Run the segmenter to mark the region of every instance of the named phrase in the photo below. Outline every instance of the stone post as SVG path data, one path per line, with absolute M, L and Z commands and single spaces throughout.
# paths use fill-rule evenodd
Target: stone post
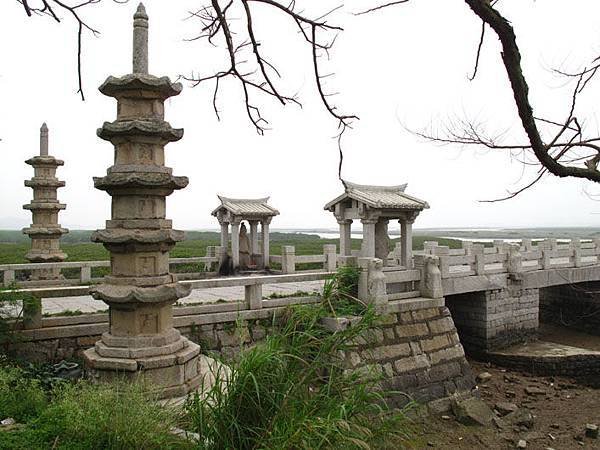
M 342 219 L 337 221 L 339 225 L 340 243 L 340 256 L 351 256 L 351 227 L 353 220 Z
M 401 265 L 408 269 L 412 269 L 412 220 L 404 219 L 406 220 L 400 220 L 401 230 L 401 240 L 402 248 L 401 261 Z
M 207 246 L 205 256 L 208 257 L 212 258 L 216 256 L 216 247 L 214 246 Z M 204 266 L 204 271 L 208 272 L 212 271 L 213 263 L 211 262 L 206 262 Z
M 389 247 L 388 224 L 388 220 L 380 218 L 375 225 L 375 257 L 382 260 L 384 266 L 387 266 L 388 262 L 387 262 L 389 253 L 390 253 Z
M 261 222 L 262 246 L 262 253 L 263 263 L 264 269 L 268 269 L 270 265 L 270 250 L 269 233 L 269 229 L 270 219 L 263 219 Z
M 475 258 L 474 269 L 476 275 L 484 275 L 485 271 L 484 244 L 474 244 L 472 248 L 472 254 Z
M 245 301 L 247 305 L 249 310 L 262 309 L 262 284 L 255 284 L 253 285 L 245 285 Z
M 233 267 L 234 271 L 238 270 L 240 261 L 239 248 L 239 238 L 240 224 L 240 220 L 234 219 L 231 223 L 231 251 Z
M 360 219 L 363 226 L 363 234 L 361 250 L 361 257 L 373 258 L 375 255 L 375 224 L 377 223 L 377 219 Z
M 541 252 L 542 253 L 541 262 L 542 269 L 546 270 L 551 268 L 551 256 L 552 250 L 550 250 L 545 244 Z
M 337 249 L 335 244 L 323 244 L 323 253 L 325 256 L 324 270 L 330 272 L 335 271 L 337 266 Z
M 532 241 L 531 239 L 522 239 L 521 246 L 522 244 L 523 251 L 528 252 L 533 250 L 533 246 Z
M 583 265 L 581 258 L 582 257 L 581 253 L 581 249 L 580 247 L 576 247 L 574 248 L 573 249 L 573 261 L 574 267 L 579 268 L 577 267 L 582 267 Z
M 472 254 L 473 245 L 473 242 L 469 241 L 461 241 L 461 246 L 464 251 L 464 253 L 467 257 L 468 256 Z
M 295 273 L 295 246 L 281 246 L 282 260 L 282 273 L 287 274 Z
M 420 288 L 420 295 L 423 297 L 436 299 L 443 298 L 442 275 L 439 267 L 440 261 L 439 257 L 431 255 L 418 255 L 419 257 L 415 257 L 415 261 L 416 267 L 420 269 L 421 273 Z
M 509 245 L 508 250 L 507 269 L 509 274 L 513 274 L 513 275 L 522 273 L 522 256 L 519 250 L 519 245 Z
M 147 17 L 144 7 L 140 3 L 134 17 L 134 73 L 117 78 L 111 76 L 99 87 L 102 93 L 117 100 L 117 119 L 113 122 L 105 122 L 97 133 L 99 137 L 112 143 L 114 147 L 114 165 L 107 169 L 107 176 L 94 178 L 95 188 L 106 191 L 112 198 L 111 217 L 106 223 L 106 228 L 92 233 L 92 241 L 102 243 L 111 254 L 111 275 L 105 277 L 103 283 L 90 289 L 94 298 L 102 300 L 109 305 L 109 329 L 93 347 L 83 352 L 90 376 L 100 380 L 124 379 L 129 380 L 143 379 L 157 395 L 162 398 L 181 397 L 196 389 L 205 377 L 198 360 L 200 347 L 181 335 L 173 326 L 172 303 L 189 294 L 190 289 L 176 281 L 176 277 L 169 272 L 169 252 L 177 242 L 184 239 L 184 232 L 172 229 L 171 221 L 165 218 L 166 197 L 174 191 L 188 186 L 188 178 L 172 176 L 172 169 L 164 166 L 164 145 L 182 138 L 183 130 L 173 128 L 164 119 L 164 100 L 181 93 L 181 84 L 172 82 L 166 77 L 157 77 L 147 74 Z
M 60 203 L 57 199 L 57 189 L 64 186 L 66 182 L 56 179 L 56 173 L 57 167 L 62 166 L 64 162 L 48 155 L 48 129 L 45 123 L 40 128 L 40 155 L 27 160 L 26 163 L 34 167 L 34 176 L 29 180 L 25 180 L 24 185 L 33 189 L 33 200 L 22 207 L 32 212 L 32 226 L 21 230 L 31 238 L 31 248 L 24 257 L 31 262 L 36 263 L 63 262 L 67 256 L 60 248 L 60 237 L 69 231 L 61 227 L 58 221 L 58 213 L 66 208 L 65 204 Z M 63 278 L 59 269 L 49 268 L 32 270 L 31 280 L 54 280 Z
M 9 285 L 15 281 L 15 271 L 13 270 L 4 270 L 3 275 L 3 285 L 6 287 L 11 286 Z
M 424 252 L 429 254 L 433 254 L 433 250 L 439 245 L 437 241 L 424 241 L 423 244 Z
M 384 306 L 388 301 L 386 290 L 386 284 L 385 275 L 383 272 L 383 262 L 377 258 L 370 258 L 360 257 L 358 260 L 358 265 L 361 270 L 359 277 L 358 295 L 359 299 L 368 304 L 374 304 L 378 307 Z

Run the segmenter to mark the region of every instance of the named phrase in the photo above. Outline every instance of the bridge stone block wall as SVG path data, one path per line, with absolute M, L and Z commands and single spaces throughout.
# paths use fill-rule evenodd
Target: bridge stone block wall
M 471 369 L 465 358 L 464 352 L 450 313 L 440 300 L 420 299 L 405 303 L 406 310 L 388 313 L 381 326 L 373 330 L 356 344 L 356 348 L 347 352 L 345 356 L 348 370 L 355 370 L 368 374 L 381 374 L 383 378 L 383 388 L 407 394 L 414 400 L 423 403 L 446 398 L 456 394 L 469 393 L 475 384 Z M 390 398 L 396 406 L 404 406 L 409 400 L 406 395 L 399 394 Z
M 474 386 L 474 381 L 449 310 L 444 305 L 444 299 L 415 298 L 381 305 L 382 323 L 356 342 L 356 347 L 345 355 L 346 369 L 383 375 L 383 386 L 389 390 L 400 391 L 421 402 L 444 399 L 456 393 L 468 395 Z M 262 341 L 272 331 L 281 310 L 274 309 L 252 313 L 254 318 L 240 320 L 239 312 L 233 311 L 224 313 L 180 316 L 184 323 L 176 327 L 180 333 L 200 346 L 204 352 L 217 352 L 227 360 L 235 359 L 241 349 L 246 348 Z M 22 340 L 13 347 L 21 357 L 42 362 L 56 362 L 66 358 L 80 357 L 83 351 L 93 345 L 108 328 L 108 317 L 105 313 L 70 317 L 45 318 L 42 328 L 23 331 Z M 395 404 L 402 405 L 408 401 L 407 395 L 397 395 L 391 399 Z
M 600 335 L 600 282 L 590 282 L 586 283 L 567 284 L 544 288 L 540 289 L 540 322 L 552 323 L 574 329 L 583 332 L 595 335 Z
M 504 348 L 514 344 L 528 341 L 536 338 L 539 324 L 539 289 L 531 288 L 522 288 L 518 286 L 509 286 L 508 288 L 480 291 L 447 296 L 446 303 L 455 322 L 462 343 L 469 352 L 476 353 L 483 353 Z

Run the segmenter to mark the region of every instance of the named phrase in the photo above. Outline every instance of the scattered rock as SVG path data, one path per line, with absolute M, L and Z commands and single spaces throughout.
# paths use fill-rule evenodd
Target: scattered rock
M 508 422 L 509 424 L 519 426 L 523 426 L 527 428 L 531 428 L 534 422 L 534 418 L 532 414 L 528 411 L 521 408 L 516 411 L 509 414 L 504 417 L 504 420 Z
M 496 417 L 495 416 L 492 420 L 495 426 L 500 429 L 504 429 L 506 427 L 506 423 L 500 418 Z
M 526 448 L 527 446 L 527 442 L 524 440 L 522 439 L 517 442 L 517 448 Z
M 505 396 L 508 398 L 512 398 L 516 397 L 516 392 L 510 390 L 506 390 L 505 392 Z
M 529 442 L 529 441 L 533 441 L 538 440 L 544 438 L 544 436 L 543 434 L 539 432 L 534 431 L 532 432 L 528 432 L 523 435 L 523 439 Z
M 0 421 L 0 426 L 4 427 L 9 426 L 16 424 L 16 420 L 13 418 L 10 417 Z
M 483 383 L 490 381 L 492 378 L 492 374 L 491 374 L 488 372 L 483 372 L 479 374 L 478 374 L 476 378 L 478 382 Z
M 440 417 L 444 420 L 450 420 L 451 418 L 451 417 L 447 415 L 443 415 Z
M 556 423 L 554 423 L 549 426 L 554 429 L 558 429 L 560 428 L 560 424 Z
M 599 434 L 599 430 L 597 425 L 593 424 L 586 424 L 585 435 L 587 437 L 593 439 L 598 439 Z
M 495 404 L 495 408 L 501 416 L 504 416 L 510 413 L 518 410 L 518 406 L 516 404 L 508 402 L 499 402 Z
M 458 421 L 466 425 L 486 425 L 490 424 L 495 416 L 493 412 L 485 402 L 474 397 L 461 401 L 457 401 L 452 404 L 452 409 Z
M 546 393 L 546 391 L 535 386 L 529 386 L 525 387 L 525 393 L 529 395 L 545 395 Z

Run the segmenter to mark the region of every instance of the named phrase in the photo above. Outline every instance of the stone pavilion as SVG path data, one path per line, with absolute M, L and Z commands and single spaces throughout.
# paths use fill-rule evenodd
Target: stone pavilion
M 388 225 L 390 220 L 399 220 L 401 236 L 399 264 L 409 269 L 412 264 L 412 225 L 421 211 L 429 207 L 428 203 L 405 193 L 406 185 L 388 186 L 362 185 L 353 183 L 343 180 L 345 192 L 325 205 L 324 209 L 333 213 L 340 227 L 340 256 L 351 256 L 351 228 L 353 221 L 360 220 L 363 228 L 363 238 L 360 253 L 361 257 L 375 257 L 381 259 L 386 266 L 394 262 L 388 259 L 389 251 Z
M 240 245 L 239 238 L 241 221 L 248 221 L 250 229 L 250 259 L 257 268 L 268 269 L 270 252 L 269 235 L 269 225 L 274 216 L 279 215 L 279 211 L 268 204 L 269 197 L 253 199 L 235 199 L 217 195 L 222 204 L 210 213 L 218 219 L 221 229 L 221 246 L 226 252 L 229 246 L 229 237 L 231 237 L 231 254 L 234 272 L 240 265 Z M 259 241 L 258 226 L 259 222 L 261 227 L 261 249 L 259 249 Z M 231 225 L 231 233 L 228 231 Z

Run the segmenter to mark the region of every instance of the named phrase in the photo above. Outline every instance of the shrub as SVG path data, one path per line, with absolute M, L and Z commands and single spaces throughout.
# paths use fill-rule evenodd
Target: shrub
M 190 444 L 172 435 L 169 430 L 176 423 L 176 417 L 173 411 L 159 405 L 153 398 L 149 398 L 141 385 L 115 383 L 94 385 L 87 382 L 80 382 L 75 384 L 65 384 L 55 392 L 56 398 L 30 425 L 31 431 L 40 443 L 52 443 L 56 448 L 71 449 L 139 449 L 190 448 Z
M 355 373 L 344 372 L 339 353 L 348 350 L 356 337 L 373 326 L 375 319 L 372 309 L 367 309 L 359 324 L 334 334 L 325 331 L 319 324 L 319 319 L 329 313 L 324 307 L 304 306 L 292 308 L 284 319 L 280 330 L 268 336 L 265 342 L 241 353 L 239 361 L 232 366 L 227 381 L 221 374 L 203 397 L 196 395 L 189 400 L 186 406 L 188 426 L 203 437 L 200 449 L 272 449 L 379 448 L 383 442 L 401 442 L 406 436 L 406 424 L 402 412 L 389 410 L 384 400 L 385 393 L 378 388 L 378 379 L 373 376 L 360 377 Z
M 24 371 L 16 367 L 9 366 L 4 363 L 0 363 L 0 420 L 8 417 L 12 417 L 19 422 L 23 422 L 38 416 L 47 405 L 47 400 L 46 395 L 39 381 L 28 377 Z
M 337 269 L 336 273 L 325 281 L 322 295 L 323 303 L 330 314 L 335 316 L 342 315 L 362 315 L 366 309 L 366 305 L 358 299 L 358 284 L 360 271 L 357 267 L 347 266 L 343 266 Z

